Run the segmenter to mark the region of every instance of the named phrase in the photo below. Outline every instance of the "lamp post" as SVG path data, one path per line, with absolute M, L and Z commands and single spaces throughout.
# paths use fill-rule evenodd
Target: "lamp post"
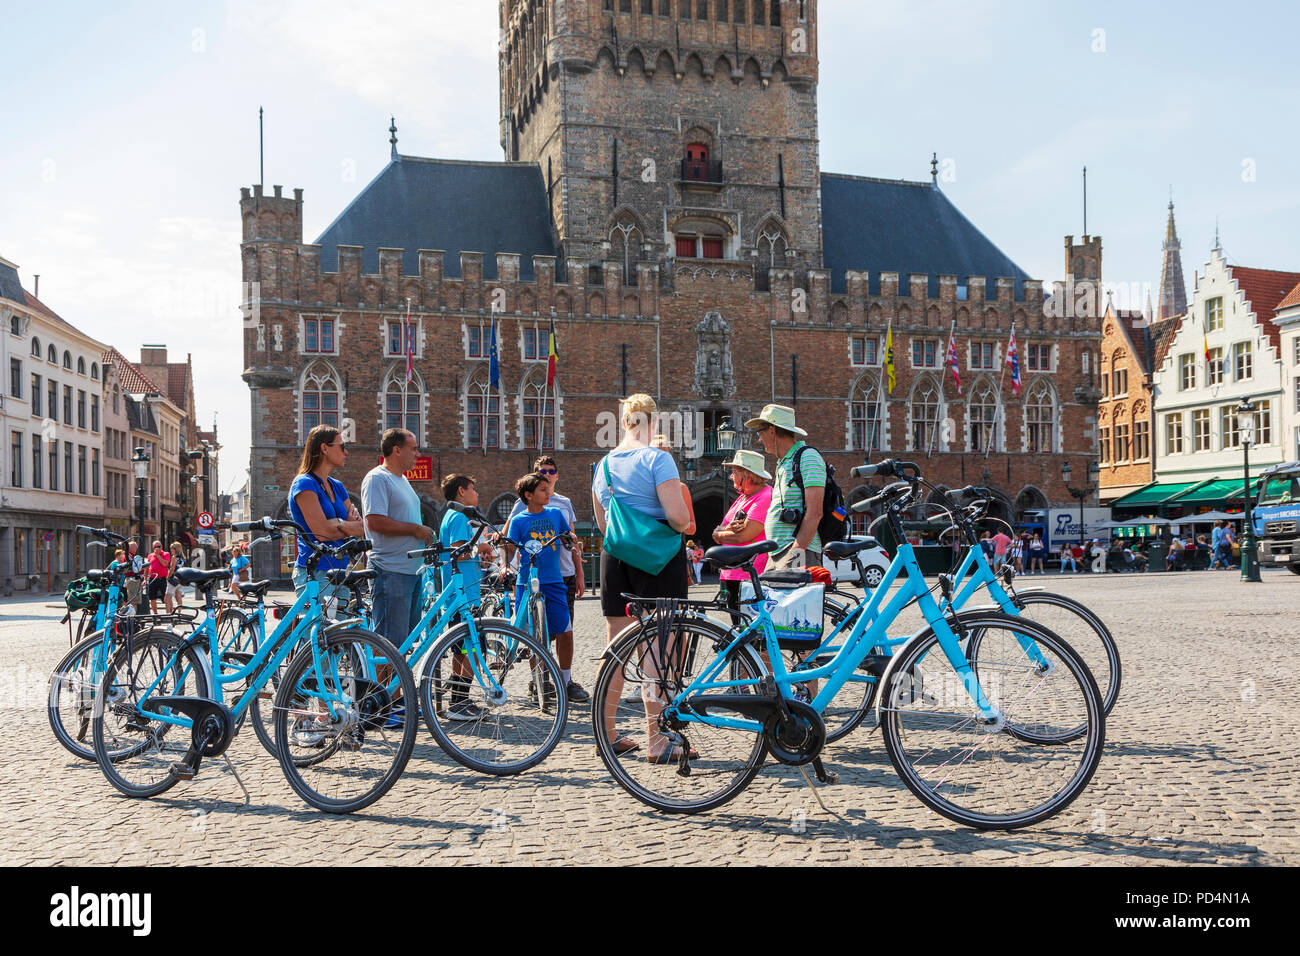
M 1099 468 L 1095 460 L 1089 462 L 1087 477 L 1088 481 L 1082 489 L 1076 489 L 1070 485 L 1072 473 L 1071 466 L 1068 460 L 1062 464 L 1062 480 L 1071 496 L 1079 501 L 1080 515 L 1079 543 L 1082 548 L 1085 540 L 1084 525 L 1084 502 L 1088 495 L 1100 487 L 1093 483 L 1099 475 Z
M 1261 582 L 1257 551 L 1257 545 L 1253 528 L 1249 473 L 1249 446 L 1253 443 L 1255 436 L 1255 419 L 1256 407 L 1250 402 L 1249 398 L 1245 398 L 1236 408 L 1237 421 L 1244 457 L 1245 528 L 1242 536 L 1241 551 L 1241 580 L 1249 582 Z
M 136 492 L 136 504 L 139 545 L 138 555 L 143 559 L 150 552 L 146 546 L 145 521 L 146 482 L 151 458 L 145 452 L 143 447 L 136 447 L 134 455 L 131 460 L 134 468 L 137 485 Z M 144 613 L 147 606 L 147 592 L 142 579 L 139 595 L 138 608 L 140 613 Z
M 717 431 L 717 444 L 719 451 L 729 458 L 734 456 L 737 443 L 737 431 L 732 425 L 729 417 L 724 417 Z M 728 506 L 728 490 L 729 480 L 725 480 L 723 484 L 722 497 L 722 512 L 724 516 L 727 512 Z

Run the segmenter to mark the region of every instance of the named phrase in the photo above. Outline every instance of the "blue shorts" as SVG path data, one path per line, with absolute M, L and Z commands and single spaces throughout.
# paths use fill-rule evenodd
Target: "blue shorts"
M 541 583 L 541 594 L 545 601 L 548 631 L 550 636 L 569 631 L 571 626 L 568 604 L 567 587 L 563 581 Z M 516 607 L 524 603 L 526 585 L 517 585 L 515 593 Z

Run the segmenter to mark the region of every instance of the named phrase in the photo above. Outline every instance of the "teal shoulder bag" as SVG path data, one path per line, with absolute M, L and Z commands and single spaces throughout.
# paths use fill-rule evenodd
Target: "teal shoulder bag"
M 607 510 L 604 549 L 607 553 L 629 565 L 650 574 L 659 574 L 682 549 L 681 535 L 664 522 L 620 502 L 615 492 L 606 456 L 603 462 L 603 472 L 610 494 L 609 506 Z

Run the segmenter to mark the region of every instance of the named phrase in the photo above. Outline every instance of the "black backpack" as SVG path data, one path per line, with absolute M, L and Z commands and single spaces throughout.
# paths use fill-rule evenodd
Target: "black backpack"
M 824 545 L 829 542 L 843 540 L 849 536 L 849 524 L 847 520 L 847 508 L 842 490 L 834 478 L 835 470 L 833 466 L 826 462 L 826 484 L 824 491 L 822 516 L 817 531 Z M 793 482 L 799 488 L 801 505 L 805 489 L 801 471 L 800 460 L 804 452 L 802 450 L 794 463 Z M 805 450 L 817 450 L 811 446 L 805 444 Z

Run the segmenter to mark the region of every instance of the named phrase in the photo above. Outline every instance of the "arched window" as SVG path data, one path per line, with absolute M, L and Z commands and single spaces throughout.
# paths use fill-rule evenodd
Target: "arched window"
M 773 221 L 767 221 L 760 229 L 756 238 L 756 267 L 755 271 L 757 292 L 770 290 L 770 271 L 775 268 L 785 268 L 786 262 L 787 242 L 781 229 Z
M 1046 380 L 1034 383 L 1027 394 L 1025 404 L 1025 420 L 1028 452 L 1049 454 L 1054 451 L 1054 440 L 1055 404 L 1053 390 Z
M 938 436 L 938 421 L 940 406 L 940 397 L 933 380 L 928 375 L 918 380 L 913 390 L 911 404 L 911 446 L 913 450 L 928 451 L 937 446 Z
M 10 320 L 11 334 L 16 335 L 21 335 L 21 320 L 17 315 L 13 315 Z
M 481 365 L 470 378 L 466 386 L 465 400 L 466 416 L 466 448 L 502 448 L 503 423 L 501 413 L 500 390 L 490 386 L 488 368 Z
M 525 380 L 521 389 L 521 440 L 523 449 L 555 448 L 555 433 L 557 396 L 554 390 L 547 387 L 545 373 L 535 369 Z
M 81 375 L 86 375 L 86 365 L 84 357 L 78 357 L 77 362 L 77 373 Z
M 99 373 L 99 364 L 92 361 L 91 366 L 90 376 L 92 380 L 98 381 L 100 376 Z
M 611 257 L 623 263 L 624 285 L 637 286 L 637 275 L 636 266 L 641 258 L 642 233 L 638 226 L 629 217 L 621 217 L 610 230 Z
M 31 348 L 31 355 L 38 359 L 41 357 L 41 345 L 38 338 L 33 338 Z
M 57 352 L 54 345 L 50 343 L 47 353 L 47 361 L 52 364 L 57 364 L 58 362 Z
M 72 364 L 72 359 L 70 351 L 65 350 L 63 354 L 63 360 L 62 364 L 64 369 L 71 371 L 73 367 Z
M 300 399 L 302 434 L 304 439 L 309 431 L 318 424 L 340 427 L 340 388 L 337 374 L 331 366 L 318 360 L 306 368 L 301 384 Z
M 977 452 L 997 449 L 998 398 L 991 383 L 986 379 L 980 381 L 972 388 L 968 404 L 969 438 L 969 451 Z
M 868 451 L 881 449 L 880 406 L 880 395 L 878 386 L 874 378 L 859 378 L 850 396 L 849 437 L 850 451 Z
M 417 444 L 423 445 L 423 432 L 421 419 L 422 399 L 424 388 L 422 380 L 418 373 L 414 373 L 410 382 L 406 382 L 405 365 L 400 363 L 390 369 L 384 385 L 384 429 L 393 428 L 403 428 L 415 435 L 417 439 Z

